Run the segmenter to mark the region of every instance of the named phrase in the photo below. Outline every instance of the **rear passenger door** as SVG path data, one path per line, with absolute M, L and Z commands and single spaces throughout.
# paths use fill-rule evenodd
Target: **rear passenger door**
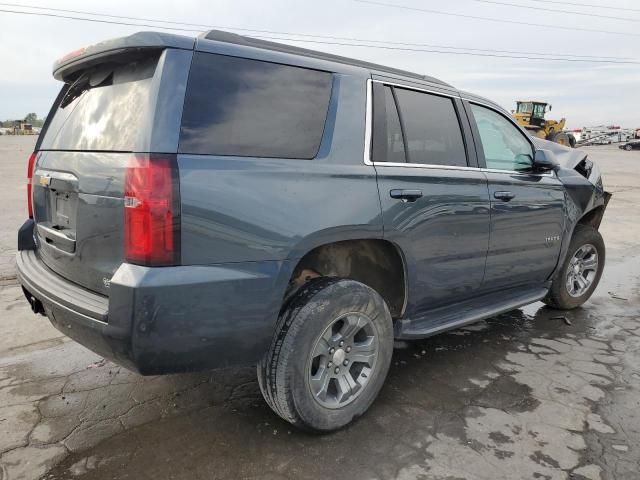
M 382 209 L 385 238 L 399 245 L 405 254 L 408 274 L 409 296 L 406 316 L 417 319 L 425 310 L 472 296 L 482 285 L 489 238 L 489 201 L 486 177 L 475 165 L 475 151 L 470 139 L 471 135 L 460 99 L 446 92 L 423 90 L 373 81 L 373 130 L 370 161 L 375 165 Z
M 543 283 L 554 270 L 559 256 L 564 222 L 564 189 L 554 172 L 539 173 L 532 170 L 532 163 L 535 151 L 531 140 L 514 123 L 507 115 L 488 106 L 471 103 L 467 104 L 472 116 L 472 127 L 477 141 L 478 159 L 488 178 L 491 204 L 491 236 L 485 276 L 485 287 L 492 290 L 520 285 Z

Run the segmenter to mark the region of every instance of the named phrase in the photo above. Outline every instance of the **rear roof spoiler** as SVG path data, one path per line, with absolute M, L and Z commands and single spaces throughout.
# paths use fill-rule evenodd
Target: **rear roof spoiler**
M 116 56 L 131 50 L 161 50 L 167 48 L 172 48 L 192 50 L 195 44 L 195 38 L 165 33 L 151 32 L 139 32 L 132 35 L 109 40 L 73 51 L 56 61 L 53 66 L 53 76 L 58 80 L 68 82 L 74 80 L 74 74 L 94 63 L 99 63 L 112 56 Z

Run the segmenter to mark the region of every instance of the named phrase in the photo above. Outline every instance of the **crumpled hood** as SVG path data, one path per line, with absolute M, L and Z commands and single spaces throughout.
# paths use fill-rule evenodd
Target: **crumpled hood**
M 535 146 L 539 149 L 543 149 L 552 151 L 563 168 L 572 169 L 587 157 L 587 152 L 577 149 L 564 146 L 557 143 L 534 137 L 532 137 Z

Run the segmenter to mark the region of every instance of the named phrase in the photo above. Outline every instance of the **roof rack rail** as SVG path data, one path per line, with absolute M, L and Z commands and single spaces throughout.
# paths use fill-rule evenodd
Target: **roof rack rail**
M 307 49 L 286 44 L 268 41 L 224 31 L 218 30 L 211 30 L 200 35 L 204 39 L 246 46 L 299 55 L 313 58 L 323 60 L 360 67 L 379 72 L 391 73 L 447 86 L 452 86 L 436 78 L 386 66 L 332 54 L 314 50 Z

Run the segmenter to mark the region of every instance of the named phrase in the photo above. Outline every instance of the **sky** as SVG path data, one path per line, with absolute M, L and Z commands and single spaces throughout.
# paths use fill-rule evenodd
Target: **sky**
M 146 26 L 127 26 L 86 22 L 67 19 L 13 14 L 1 10 L 45 12 L 28 8 L 24 5 L 201 24 L 248 35 L 252 32 L 237 29 L 260 30 L 372 40 L 378 45 L 395 46 L 399 43 L 439 45 L 444 47 L 403 46 L 415 49 L 434 49 L 451 52 L 450 48 L 523 51 L 559 55 L 584 55 L 615 58 L 616 62 L 639 62 L 635 63 L 596 63 L 487 57 L 362 47 L 362 46 L 280 41 L 434 76 L 464 90 L 488 97 L 511 111 L 517 99 L 545 100 L 554 106 L 547 118 L 565 117 L 569 128 L 606 124 L 640 128 L 640 5 L 636 0 L 572 0 L 573 6 L 562 2 L 530 0 L 372 0 L 368 3 L 356 0 L 215 0 L 182 0 L 178 2 L 151 0 L 97 2 L 84 0 L 28 0 L 19 6 L 0 2 L 0 119 L 21 118 L 31 111 L 45 117 L 61 85 L 50 75 L 53 61 L 68 52 L 103 40 L 153 28 Z M 555 25 L 583 29 L 578 31 L 519 24 L 515 22 Z M 509 20 L 507 23 L 477 19 L 470 16 Z M 172 31 L 191 36 L 197 35 L 198 31 Z M 606 8 L 587 7 L 583 4 L 610 5 Z M 330 42 L 346 44 L 350 41 L 325 39 Z M 570 13 L 546 11 L 542 8 L 574 12 Z M 603 30 L 616 33 L 603 33 L 583 30 Z M 88 17 L 84 14 L 52 13 Z M 468 16 L 458 17 L 434 11 Z

